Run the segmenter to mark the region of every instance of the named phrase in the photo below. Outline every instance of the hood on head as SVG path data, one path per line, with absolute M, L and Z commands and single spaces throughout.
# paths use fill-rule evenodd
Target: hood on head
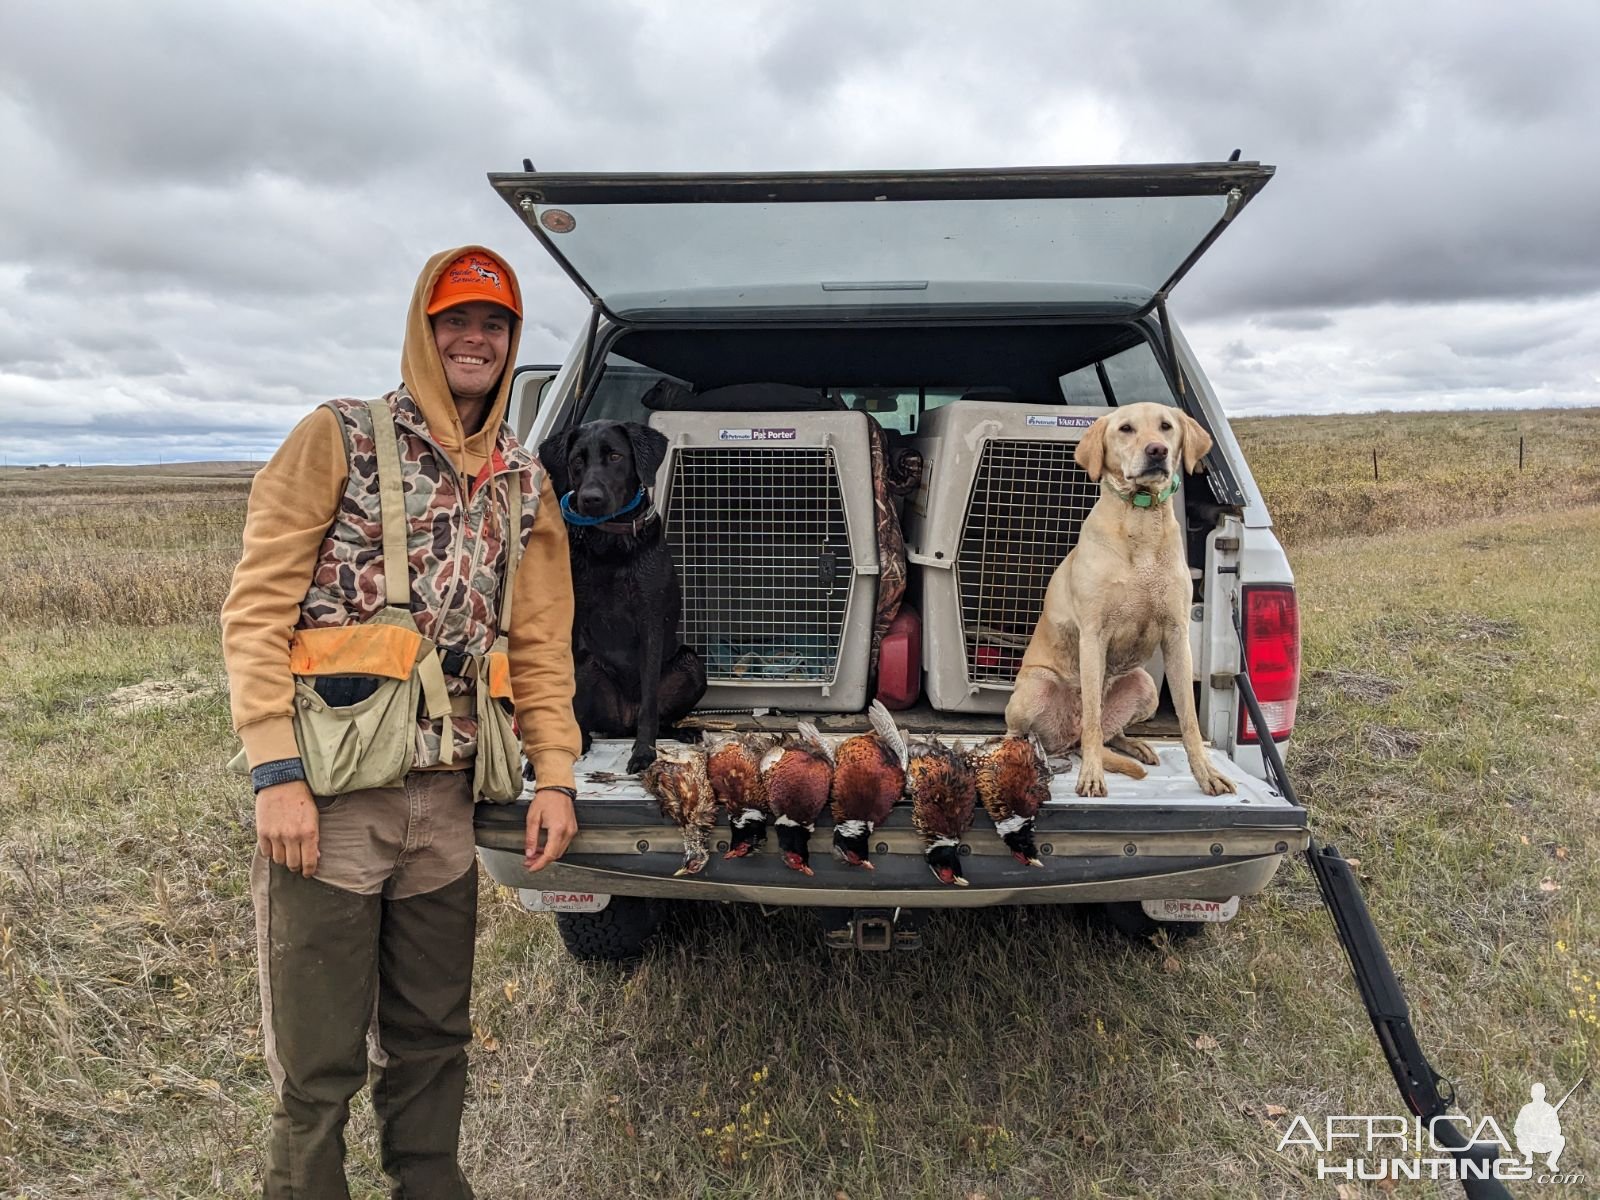
M 464 458 L 485 459 L 492 451 L 498 431 L 506 415 L 523 320 L 513 317 L 509 339 L 505 369 L 479 432 L 469 438 L 463 429 L 435 342 L 431 322 L 426 310 L 436 284 L 448 266 L 465 253 L 476 252 L 492 257 L 504 267 L 506 279 L 518 309 L 524 308 L 518 279 L 504 256 L 479 245 L 466 245 L 437 253 L 429 258 L 418 278 L 409 308 L 401 365 L 402 380 L 426 418 L 430 435 L 449 453 L 459 469 Z

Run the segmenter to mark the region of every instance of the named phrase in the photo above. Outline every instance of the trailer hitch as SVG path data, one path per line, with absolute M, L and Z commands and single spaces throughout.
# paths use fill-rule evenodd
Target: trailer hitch
M 1405 1104 L 1439 1146 L 1446 1148 L 1459 1164 L 1458 1178 L 1469 1200 L 1511 1200 L 1511 1193 L 1493 1173 L 1499 1147 L 1491 1143 L 1472 1143 L 1447 1111 L 1455 1101 L 1454 1085 L 1434 1070 L 1422 1050 L 1411 1022 L 1408 1004 L 1348 861 L 1332 846 L 1323 846 L 1312 835 L 1304 852 L 1350 964 L 1363 1003 Z M 1236 684 L 1256 731 L 1271 782 L 1291 805 L 1304 808 L 1291 782 L 1248 674 L 1241 617 L 1236 596 L 1232 616 L 1241 654 Z
M 829 948 L 870 952 L 920 949 L 921 943 L 918 914 L 915 910 L 900 908 L 859 908 L 855 909 L 818 909 L 818 918 L 823 928 L 824 942 Z

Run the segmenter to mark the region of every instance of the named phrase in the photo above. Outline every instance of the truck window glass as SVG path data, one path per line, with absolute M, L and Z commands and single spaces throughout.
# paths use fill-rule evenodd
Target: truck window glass
M 602 419 L 641 422 L 647 421 L 650 412 L 641 402 L 645 393 L 661 379 L 687 385 L 687 382 L 614 353 L 607 355 L 603 372 L 582 419 L 588 421 Z
M 1095 367 L 1091 364 L 1061 377 L 1059 381 L 1064 402 L 1069 405 L 1078 406 L 1106 406 L 1107 400 Z
M 955 401 L 964 394 L 962 389 L 932 389 L 915 387 L 895 388 L 861 388 L 839 387 L 831 389 L 831 394 L 848 409 L 870 413 L 881 426 L 907 435 L 916 433 L 921 413 Z
M 1175 401 L 1169 384 L 1149 343 L 1142 342 L 1107 358 L 1102 362 L 1116 402 L 1121 405 L 1147 401 L 1173 405 Z M 1064 402 L 1071 405 L 1102 406 L 1107 403 L 1094 363 L 1059 377 Z

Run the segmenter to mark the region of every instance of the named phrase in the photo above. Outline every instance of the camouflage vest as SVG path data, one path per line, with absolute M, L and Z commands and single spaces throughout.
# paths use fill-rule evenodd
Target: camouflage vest
M 443 651 L 456 650 L 475 657 L 489 651 L 497 635 L 500 592 L 505 563 L 509 486 L 522 488 L 521 544 L 525 549 L 537 514 L 543 471 L 506 425 L 501 426 L 487 474 L 472 489 L 429 435 L 423 413 L 403 387 L 385 397 L 395 419 L 405 499 L 412 614 L 420 632 Z M 375 447 L 370 413 L 364 401 L 342 398 L 325 404 L 338 417 L 347 457 L 348 476 L 343 497 L 321 547 L 311 586 L 301 605 L 298 629 L 362 624 L 385 606 L 385 569 Z M 477 721 L 468 704 L 459 704 L 453 720 L 456 765 L 471 764 L 477 745 Z M 440 764 L 441 720 L 418 718 L 416 768 Z M 470 697 L 472 682 L 447 673 L 446 684 L 452 696 Z

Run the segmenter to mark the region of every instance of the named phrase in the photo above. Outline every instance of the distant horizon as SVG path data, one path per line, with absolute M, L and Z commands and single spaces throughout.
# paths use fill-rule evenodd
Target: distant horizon
M 1420 417 L 1425 416 L 1504 414 L 1510 416 L 1538 413 L 1554 413 L 1600 408 L 1600 400 L 1594 401 L 1520 406 L 1504 404 L 1469 407 L 1429 409 L 1415 408 L 1353 408 L 1341 411 L 1249 414 L 1228 415 L 1229 424 L 1252 421 L 1388 416 Z M 271 450 L 253 452 L 237 458 L 187 458 L 158 455 L 156 459 L 119 459 L 85 462 L 80 458 L 67 461 L 29 462 L 11 462 L 7 455 L 0 455 L 0 470 L 79 469 L 85 470 L 107 467 L 165 467 L 200 466 L 233 467 L 262 465 L 277 450 L 275 445 Z
M 552 7 L 483 0 L 468 22 L 446 5 L 338 6 L 274 3 L 132 5 L 92 0 L 83 5 L 0 4 L 0 138 L 17 182 L 0 191 L 0 420 L 18 462 L 123 464 L 265 457 L 318 401 L 395 387 L 417 273 L 434 253 L 473 243 L 489 248 L 521 285 L 519 362 L 566 362 L 600 303 L 707 283 L 848 282 L 830 258 L 854 217 L 800 201 L 768 267 L 735 230 L 758 208 L 625 212 L 580 189 L 568 205 L 572 228 L 542 241 L 488 178 L 530 162 L 549 175 L 909 173 L 1089 166 L 1256 164 L 1273 175 L 1243 206 L 1174 226 L 1168 206 L 1130 195 L 1090 220 L 1105 199 L 1050 201 L 1011 195 L 948 210 L 950 230 L 909 220 L 876 241 L 862 281 L 995 273 L 1019 284 L 1158 288 L 1230 417 L 1600 405 L 1599 157 L 1572 150 L 1592 142 L 1600 85 L 1589 50 L 1600 41 L 1600 5 L 1557 3 L 1529 22 L 1494 4 L 1368 6 L 1356 20 L 1341 6 L 1167 5 L 1134 13 L 1109 4 L 951 6 L 909 19 L 885 4 L 643 6 L 632 0 Z M 1114 211 L 1116 236 L 1093 232 Z

